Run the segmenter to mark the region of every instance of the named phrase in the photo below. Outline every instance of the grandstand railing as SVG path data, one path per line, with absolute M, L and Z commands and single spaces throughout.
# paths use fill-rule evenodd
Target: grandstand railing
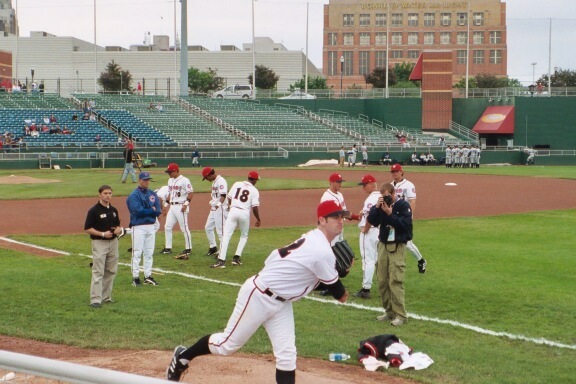
M 479 134 L 462 125 L 457 123 L 451 120 L 450 125 L 449 132 L 454 133 L 457 137 L 461 137 L 470 141 L 474 143 L 472 144 L 477 144 L 479 141 Z

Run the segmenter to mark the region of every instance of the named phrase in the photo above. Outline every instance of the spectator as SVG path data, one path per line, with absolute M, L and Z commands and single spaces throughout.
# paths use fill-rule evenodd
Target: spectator
M 43 81 L 42 81 L 39 86 L 39 91 L 40 93 L 44 93 L 45 86 Z
M 339 151 L 339 165 L 342 167 L 344 167 L 345 159 L 346 151 L 345 153 L 344 146 L 341 146 L 340 150 Z
M 140 95 L 142 94 L 142 86 L 140 82 L 138 82 L 137 85 L 137 94 Z
M 154 102 L 151 101 L 149 104 L 148 110 L 149 108 L 152 112 L 153 111 L 157 108 L 154 107 L 156 107 L 154 103 Z
M 78 116 L 75 112 L 72 117 L 73 122 L 74 121 L 77 121 L 78 120 Z
M 57 122 L 57 118 L 53 115 L 55 114 L 51 114 L 49 121 L 51 123 L 55 123 Z M 46 122 L 45 122 L 46 124 L 48 123 Z
M 89 112 L 86 112 L 83 117 L 82 120 L 86 121 L 90 119 L 90 116 Z
M 160 112 L 163 112 L 164 109 L 162 105 L 160 104 L 162 103 L 158 103 L 155 108 Z
M 445 145 L 445 140 L 444 135 L 441 135 L 440 139 L 439 137 L 438 145 L 440 145 L 443 149 Z
M 20 83 L 14 83 L 14 84 L 12 88 L 12 93 L 18 93 L 22 92 L 22 91 Z
M 98 149 L 102 148 L 102 140 L 100 135 L 98 134 L 97 134 L 94 139 L 94 142 L 96 146 Z
M 36 82 L 32 82 L 31 89 L 32 92 L 34 93 L 38 92 L 38 86 Z

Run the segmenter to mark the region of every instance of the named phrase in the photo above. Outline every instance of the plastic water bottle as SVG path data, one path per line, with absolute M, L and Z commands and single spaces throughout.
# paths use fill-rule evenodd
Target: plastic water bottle
M 350 355 L 348 355 L 344 353 L 330 353 L 329 356 L 329 360 L 332 361 L 342 361 L 346 360 L 350 358 Z

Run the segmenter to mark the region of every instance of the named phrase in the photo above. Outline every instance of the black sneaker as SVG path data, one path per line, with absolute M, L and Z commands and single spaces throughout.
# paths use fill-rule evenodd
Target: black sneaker
M 366 289 L 362 289 L 360 290 L 354 294 L 352 295 L 355 297 L 365 299 L 370 299 L 370 290 Z
M 214 264 L 209 267 L 211 268 L 225 268 L 225 261 L 220 259 L 217 259 L 217 262 Z
M 141 281 L 139 277 L 132 279 L 132 285 L 136 287 L 140 287 L 142 285 Z
M 426 260 L 422 258 L 422 259 L 418 261 L 418 265 L 419 273 L 424 273 L 426 272 L 426 268 L 427 264 Z
M 182 364 L 178 358 L 181 353 L 187 349 L 181 345 L 175 348 L 170 364 L 167 369 L 166 374 L 166 378 L 170 381 L 174 381 L 178 382 L 183 374 L 188 368 L 188 364 Z
M 216 256 L 220 253 L 219 252 L 217 248 L 218 247 L 211 247 L 205 255 L 206 256 Z
M 188 260 L 190 255 L 191 251 L 190 249 L 186 249 L 181 252 L 181 253 L 176 256 L 174 256 L 174 259 L 184 260 Z
M 160 285 L 154 280 L 155 279 L 151 276 L 144 278 L 144 284 L 155 285 L 155 286 Z
M 242 264 L 240 256 L 236 255 L 233 258 L 232 265 L 234 266 L 238 266 L 242 265 Z
M 172 252 L 170 248 L 164 248 L 159 252 L 162 254 L 171 254 Z

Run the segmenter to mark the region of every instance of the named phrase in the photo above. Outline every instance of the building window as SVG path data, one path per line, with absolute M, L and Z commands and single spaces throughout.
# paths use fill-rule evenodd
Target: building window
M 417 45 L 418 43 L 418 33 L 416 32 L 409 32 L 408 35 L 408 45 Z
M 386 14 L 376 14 L 375 17 L 375 25 L 378 26 L 386 26 L 386 22 L 387 16 Z
M 451 24 L 451 14 L 449 13 L 441 13 L 441 25 L 444 26 L 450 26 Z
M 435 26 L 435 14 L 433 13 L 425 13 L 424 16 L 424 26 L 429 26 L 427 27 L 434 26 Z
M 370 33 L 365 32 L 361 32 L 359 38 L 359 44 L 362 45 L 370 45 Z
M 359 25 L 362 26 L 370 26 L 370 14 L 360 14 L 359 17 Z
M 457 32 L 457 44 L 460 45 L 466 45 L 467 43 L 467 32 Z
M 379 51 L 375 52 L 375 64 L 377 68 L 386 68 L 386 51 Z
M 370 52 L 366 51 L 360 51 L 359 54 L 359 74 L 361 75 L 365 75 L 369 73 L 370 71 L 369 65 L 370 59 Z
M 490 64 L 501 64 L 502 62 L 502 51 L 500 50 L 491 50 L 490 53 Z
M 401 50 L 395 50 L 391 51 L 391 58 L 395 59 L 399 59 L 403 58 L 403 51 Z
M 484 51 L 482 50 L 474 50 L 473 53 L 473 64 L 484 64 Z
M 501 31 L 490 31 L 490 43 L 493 44 L 501 44 L 502 40 L 501 35 Z
M 482 12 L 477 12 L 473 13 L 473 24 L 476 26 L 483 26 L 484 24 L 484 13 Z
M 447 45 L 451 44 L 451 32 L 441 32 L 440 35 L 440 44 Z
M 328 76 L 335 76 L 338 74 L 337 71 L 339 61 L 337 56 L 337 52 L 335 51 L 329 51 L 328 54 Z
M 467 62 L 467 54 L 466 56 L 467 51 L 465 50 L 457 50 L 457 64 L 466 64 Z
M 343 45 L 347 46 L 351 46 L 354 45 L 354 33 L 344 33 L 343 36 Z
M 419 51 L 417 50 L 408 50 L 407 54 L 409 59 L 417 59 L 419 56 Z
M 386 33 L 384 32 L 376 32 L 375 35 L 375 45 L 386 45 Z
M 401 13 L 395 13 L 393 14 L 392 15 L 392 22 L 391 26 L 395 27 L 402 26 L 402 22 L 403 16 Z
M 475 31 L 473 34 L 473 44 L 479 45 L 484 43 L 484 32 L 482 31 Z
M 395 32 L 393 33 L 392 34 L 392 44 L 395 45 L 401 45 L 402 43 L 402 32 Z
M 416 13 L 409 13 L 408 16 L 408 26 L 418 26 L 418 14 Z
M 343 26 L 345 27 L 354 26 L 354 14 L 344 14 L 343 17 Z
M 353 52 L 351 51 L 345 51 L 342 53 L 344 57 L 344 74 L 345 76 L 349 76 L 353 74 Z
M 328 33 L 328 45 L 332 46 L 337 45 L 338 45 L 338 34 L 336 33 Z
M 457 13 L 457 25 L 460 26 L 466 26 L 468 18 L 467 13 Z
M 434 43 L 434 32 L 425 32 L 424 35 L 424 44 L 427 45 L 433 45 Z

